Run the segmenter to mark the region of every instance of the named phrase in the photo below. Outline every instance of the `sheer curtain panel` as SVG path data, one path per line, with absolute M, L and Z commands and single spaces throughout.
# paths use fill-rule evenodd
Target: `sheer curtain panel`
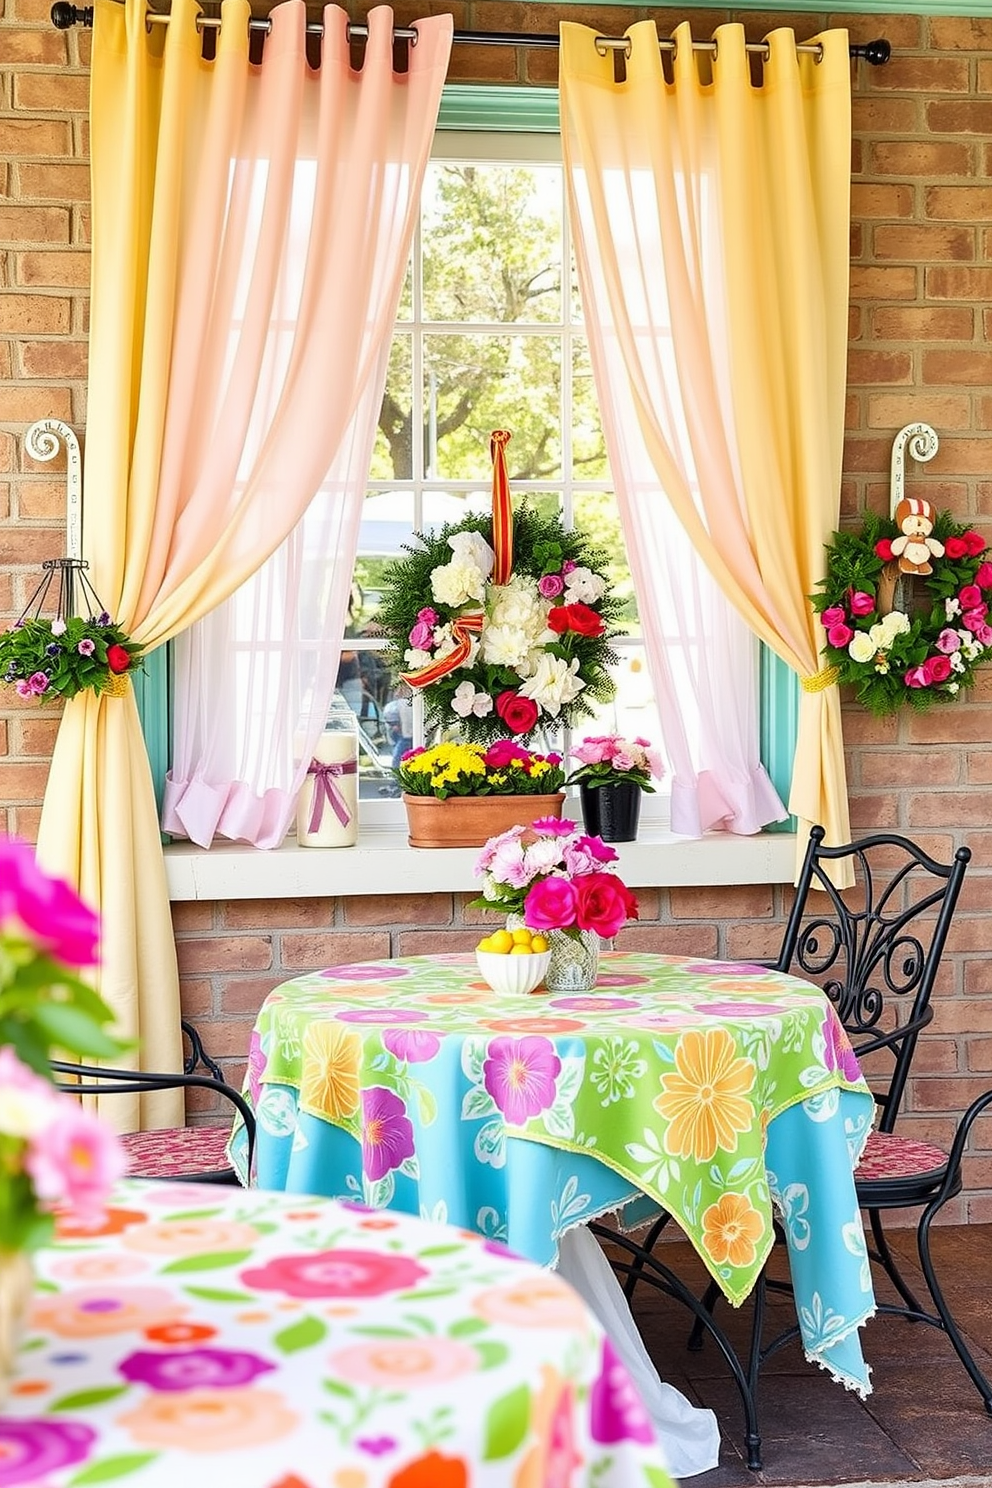
M 393 71 L 392 11 L 372 10 L 363 65 L 352 70 L 345 11 L 327 7 L 317 69 L 310 66 L 303 0 L 277 5 L 259 57 L 249 58 L 249 4 L 224 0 L 214 56 L 206 56 L 194 0 L 174 0 L 168 25 L 147 25 L 145 0 L 96 0 L 91 81 L 93 238 L 89 394 L 83 505 L 83 548 L 96 589 L 120 622 L 151 650 L 223 603 L 285 543 L 322 485 L 331 484 L 326 511 L 350 577 L 360 501 L 337 476 L 362 426 L 361 397 L 380 374 L 402 281 L 413 215 L 447 67 L 453 25 L 448 15 L 419 22 L 405 73 Z M 101 987 L 147 1068 L 176 1067 L 180 1054 L 178 971 L 153 789 L 133 695 L 119 699 L 81 695 L 67 705 L 57 739 L 38 843 L 45 864 L 66 874 L 103 916 Z M 301 225 L 298 182 L 313 174 L 309 219 Z M 307 244 L 303 267 L 286 268 L 294 233 Z M 169 1108 L 140 1111 L 145 1125 L 182 1118 Z M 382 215 L 398 238 L 387 247 L 377 222 Z M 339 587 L 336 575 L 327 604 L 331 624 Z
M 697 683 L 703 735 L 711 741 L 712 762 L 703 761 L 695 796 L 705 826 L 711 793 L 751 821 L 771 819 L 770 788 L 753 756 L 733 749 L 741 712 L 751 706 L 718 664 L 712 638 L 727 622 L 714 598 L 671 558 L 679 552 L 672 514 L 725 597 L 751 629 L 796 671 L 804 684 L 790 806 L 800 820 L 801 849 L 810 822 L 824 822 L 830 842 L 846 841 L 849 831 L 838 691 L 820 675 L 818 622 L 807 599 L 823 570 L 823 546 L 838 521 L 846 366 L 850 141 L 850 66 L 846 31 L 821 34 L 819 55 L 798 52 L 791 30 L 772 32 L 760 79 L 753 77 L 741 25 L 718 27 L 715 53 L 694 52 L 688 23 L 677 27 L 670 76 L 666 78 L 655 22 L 630 27 L 623 79 L 618 81 L 613 52 L 597 50 L 595 31 L 569 22 L 561 25 L 561 120 L 573 233 L 596 381 L 629 547 L 645 576 L 670 575 L 675 588 L 655 583 L 656 614 L 642 612 L 651 665 L 666 687 L 659 637 L 671 606 L 685 629 L 697 626 Z

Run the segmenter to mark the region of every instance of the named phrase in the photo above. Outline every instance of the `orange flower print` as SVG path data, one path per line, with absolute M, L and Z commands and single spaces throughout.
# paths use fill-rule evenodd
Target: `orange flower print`
M 726 1029 L 688 1029 L 680 1039 L 675 1051 L 676 1072 L 661 1077 L 662 1092 L 653 1103 L 659 1114 L 670 1123 L 663 1138 L 666 1151 L 673 1156 L 700 1161 L 710 1160 L 718 1150 L 734 1152 L 739 1133 L 748 1130 L 756 1118 L 751 1102 L 744 1098 L 754 1087 L 755 1067 L 751 1059 L 738 1055 L 734 1040 Z
M 37 1293 L 33 1299 L 31 1320 L 35 1327 L 68 1338 L 98 1337 L 145 1329 L 176 1321 L 187 1311 L 186 1305 L 167 1289 L 162 1287 L 134 1287 L 108 1283 L 101 1287 L 92 1286 L 72 1289 L 56 1294 Z
M 519 1281 L 487 1290 L 477 1295 L 472 1305 L 473 1311 L 488 1321 L 523 1328 L 562 1328 L 583 1331 L 586 1320 L 584 1305 L 573 1290 L 552 1273 L 546 1272 L 540 1275 L 524 1277 Z
M 289 1435 L 300 1426 L 300 1418 L 276 1391 L 241 1388 L 154 1392 L 135 1408 L 117 1417 L 116 1424 L 127 1431 L 135 1443 L 155 1449 L 191 1448 L 198 1453 L 235 1451 L 272 1442 Z
M 109 1208 L 100 1215 L 92 1218 L 82 1219 L 74 1212 L 59 1213 L 56 1218 L 56 1239 L 87 1239 L 119 1233 L 131 1225 L 146 1221 L 145 1212 L 116 1208 Z
M 469 1480 L 468 1472 L 464 1459 L 446 1456 L 435 1449 L 406 1465 L 388 1479 L 387 1488 L 468 1488 Z
M 209 1219 L 173 1219 L 152 1222 L 131 1228 L 124 1235 L 121 1242 L 126 1249 L 145 1254 L 179 1256 L 245 1250 L 250 1249 L 258 1239 L 259 1231 L 252 1225 L 237 1221 Z
M 303 1072 L 300 1091 L 301 1105 L 307 1110 L 335 1122 L 354 1116 L 359 1108 L 359 1074 L 362 1056 L 362 1043 L 359 1033 L 337 1022 L 311 1023 L 304 1038 Z
M 736 1268 L 752 1266 L 756 1258 L 756 1243 L 762 1238 L 766 1228 L 764 1220 L 745 1195 L 726 1193 L 702 1215 L 704 1248 L 717 1265 L 727 1264 Z

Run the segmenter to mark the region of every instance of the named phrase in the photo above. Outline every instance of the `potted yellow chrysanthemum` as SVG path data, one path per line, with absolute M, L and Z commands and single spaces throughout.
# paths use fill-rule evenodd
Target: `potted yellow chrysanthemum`
M 453 741 L 407 752 L 394 772 L 402 789 L 408 820 L 411 847 L 480 847 L 490 837 L 513 826 L 523 826 L 542 817 L 560 817 L 564 799 L 562 759 L 558 754 L 538 754 L 507 738 L 488 745 Z

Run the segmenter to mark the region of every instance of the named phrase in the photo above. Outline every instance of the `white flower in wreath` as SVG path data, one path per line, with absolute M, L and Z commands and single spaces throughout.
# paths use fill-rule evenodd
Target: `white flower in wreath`
M 533 675 L 521 684 L 519 691 L 521 695 L 530 698 L 544 711 L 553 717 L 557 717 L 562 707 L 574 700 L 586 684 L 578 675 L 579 662 L 576 657 L 569 662 L 546 651 L 541 656 Z
M 464 531 L 455 533 L 448 538 L 448 544 L 452 549 L 456 562 L 473 566 L 479 569 L 487 581 L 492 572 L 495 562 L 495 552 L 480 532 Z
M 945 599 L 945 613 L 948 620 L 953 618 L 960 613 L 961 607 L 958 599 L 955 597 Z
M 456 689 L 451 700 L 451 707 L 458 716 L 465 718 L 470 716 L 485 717 L 492 711 L 493 701 L 490 695 L 482 691 L 477 691 L 472 681 L 464 681 Z
M 960 689 L 960 684 L 956 682 L 949 682 L 946 686 L 947 692 L 953 695 L 957 693 Z
M 579 566 L 570 571 L 565 577 L 566 603 L 579 602 L 592 605 L 602 597 L 606 589 L 606 581 L 587 567 Z
M 894 610 L 882 618 L 881 629 L 888 638 L 888 645 L 899 635 L 908 633 L 911 628 L 911 623 L 908 617 L 903 611 Z M 872 627 L 873 632 L 876 627 Z
M 848 646 L 848 652 L 854 662 L 859 663 L 866 663 L 873 659 L 880 647 L 872 638 L 871 632 L 856 632 Z M 873 626 L 873 630 L 879 628 Z
M 404 653 L 404 660 L 408 670 L 413 671 L 421 670 L 429 665 L 433 659 L 432 653 L 416 648 L 408 648 Z
M 453 608 L 459 608 L 471 600 L 481 604 L 485 595 L 486 575 L 476 563 L 459 561 L 456 557 L 451 563 L 437 567 L 431 572 L 431 589 L 435 602 Z
M 967 640 L 963 641 L 962 650 L 965 657 L 969 661 L 975 661 L 981 654 L 984 649 L 980 642 L 976 641 L 973 637 L 969 636 Z
M 525 631 L 516 626 L 487 624 L 482 634 L 481 649 L 483 660 L 493 665 L 509 667 L 517 671 L 526 660 L 531 648 L 531 641 Z
M 489 594 L 488 607 L 488 621 L 495 626 L 509 626 L 523 631 L 533 643 L 539 639 L 546 642 L 552 636 L 547 627 L 547 615 L 551 604 L 538 593 L 536 584 L 530 578 L 513 575 L 506 585 L 492 587 Z
M 966 669 L 966 663 L 959 650 L 950 654 L 949 659 L 952 670 L 956 672 L 963 673 Z

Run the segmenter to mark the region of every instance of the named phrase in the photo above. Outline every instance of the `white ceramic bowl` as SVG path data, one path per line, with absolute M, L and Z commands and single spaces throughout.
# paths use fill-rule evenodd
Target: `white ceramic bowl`
M 551 951 L 523 955 L 503 954 L 477 951 L 476 955 L 481 975 L 495 992 L 510 995 L 526 995 L 535 990 L 543 980 L 550 964 Z

